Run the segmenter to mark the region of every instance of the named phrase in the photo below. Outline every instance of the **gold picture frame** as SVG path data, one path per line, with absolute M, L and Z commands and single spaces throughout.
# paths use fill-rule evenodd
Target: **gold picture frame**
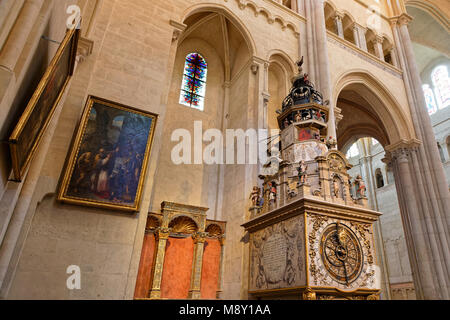
M 74 71 L 75 61 L 80 33 L 80 29 L 73 29 L 67 31 L 65 36 L 55 55 L 35 91 L 12 133 L 9 140 L 13 171 L 15 181 L 21 182 L 28 166 L 36 151 L 44 133 L 48 126 L 59 102 L 64 93 L 68 83 Z
M 62 179 L 58 194 L 58 200 L 70 204 L 99 207 L 100 208 L 135 212 L 139 211 L 141 195 L 158 116 L 152 113 L 141 111 L 125 105 L 93 96 L 89 96 L 79 125 Z

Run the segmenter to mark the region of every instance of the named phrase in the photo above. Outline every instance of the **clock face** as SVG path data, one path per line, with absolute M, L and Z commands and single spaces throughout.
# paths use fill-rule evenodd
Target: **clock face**
M 320 248 L 320 253 L 325 267 L 333 279 L 339 282 L 339 283 L 349 285 L 358 278 L 362 270 L 364 257 L 362 249 L 359 240 L 351 229 L 345 225 L 340 223 L 329 224 L 324 231 L 321 239 Z

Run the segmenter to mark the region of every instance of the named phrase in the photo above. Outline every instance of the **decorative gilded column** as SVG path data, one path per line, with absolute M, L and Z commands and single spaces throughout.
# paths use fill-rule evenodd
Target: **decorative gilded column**
M 188 298 L 191 299 L 201 299 L 201 284 L 202 268 L 203 260 L 204 244 L 209 233 L 203 232 L 198 232 L 192 236 L 194 243 L 194 257 L 192 270 L 191 277 L 191 281 L 189 293 Z
M 156 230 L 155 236 L 156 234 L 157 248 L 156 257 L 153 272 L 152 287 L 150 291 L 150 295 L 149 295 L 151 299 L 161 299 L 161 284 L 165 255 L 166 246 L 170 233 L 170 228 L 160 228 Z

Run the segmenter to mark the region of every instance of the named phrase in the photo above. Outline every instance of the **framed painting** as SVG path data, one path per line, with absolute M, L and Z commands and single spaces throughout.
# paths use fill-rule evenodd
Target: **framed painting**
M 68 160 L 58 195 L 58 200 L 68 203 L 134 212 L 138 211 L 146 169 L 150 153 L 157 118 L 155 114 L 140 111 L 133 108 L 92 96 L 89 96 L 82 117 Z
M 35 91 L 12 133 L 9 139 L 14 179 L 19 182 L 22 180 L 26 170 L 34 154 L 61 98 L 70 79 L 73 74 L 80 30 L 79 29 L 67 30 L 66 35 Z

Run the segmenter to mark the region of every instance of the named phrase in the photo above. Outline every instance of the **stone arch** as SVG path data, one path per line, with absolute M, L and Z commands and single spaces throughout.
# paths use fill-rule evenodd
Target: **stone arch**
M 367 30 L 365 34 L 365 36 L 367 47 L 367 52 L 375 56 L 376 56 L 375 46 L 376 36 L 377 36 L 376 32 L 369 28 L 367 28 Z
M 385 184 L 383 175 L 380 167 L 375 170 L 375 174 L 376 186 L 377 188 L 381 188 L 384 187 Z
M 349 144 L 349 140 L 358 137 L 371 136 L 378 140 L 384 147 L 402 141 L 409 141 L 415 138 L 415 134 L 411 123 L 395 98 L 390 93 L 388 89 L 369 72 L 360 70 L 352 70 L 342 75 L 338 80 L 334 88 L 335 105 L 340 105 L 345 104 L 356 110 L 359 108 L 361 115 L 364 115 L 364 119 L 360 119 L 356 122 L 338 130 L 340 136 L 338 139 L 340 149 Z M 345 118 L 345 108 L 343 111 Z
M 344 39 L 354 44 L 356 44 L 356 40 L 354 36 L 353 28 L 355 24 L 355 20 L 351 14 L 345 11 L 344 13 L 343 11 L 343 16 L 342 23 L 343 27 Z
M 429 1 L 419 0 L 410 0 L 405 3 L 406 7 L 414 7 L 426 12 L 427 13 L 432 17 L 439 23 L 449 32 L 450 28 L 450 23 L 443 10 L 442 9 L 444 8 L 439 8 Z
M 182 15 L 181 19 L 183 22 L 191 16 L 197 13 L 206 12 L 213 12 L 223 14 L 226 18 L 232 22 L 235 27 L 239 30 L 246 43 L 251 56 L 257 55 L 257 47 L 253 38 L 249 30 L 245 27 L 245 23 L 243 23 L 239 17 L 238 17 L 224 5 L 216 4 L 197 4 L 199 5 L 190 6 Z
M 268 80 L 268 92 L 270 96 L 267 111 L 267 117 L 268 127 L 271 129 L 278 129 L 278 122 L 276 118 L 276 110 L 280 108 L 283 100 L 286 96 L 290 87 L 290 80 L 294 74 L 294 64 L 290 58 L 285 53 L 280 50 L 274 50 L 269 53 Z
M 337 11 L 336 6 L 329 1 L 325 1 L 327 2 L 324 2 L 324 12 L 326 28 L 327 30 L 336 34 L 337 34 L 336 26 L 334 18 L 334 16 Z

